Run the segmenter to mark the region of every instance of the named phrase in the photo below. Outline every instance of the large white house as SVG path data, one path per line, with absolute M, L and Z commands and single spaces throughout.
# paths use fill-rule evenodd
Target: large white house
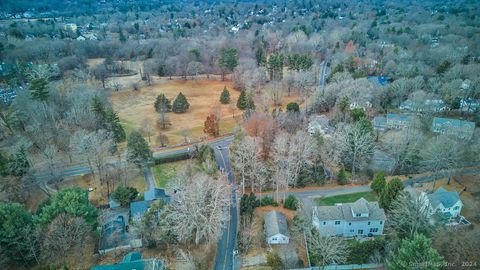
M 384 210 L 380 208 L 378 202 L 368 202 L 363 198 L 361 198 L 353 203 L 347 203 L 337 204 L 333 206 L 325 206 L 313 207 L 312 223 L 318 230 L 321 236 L 339 236 L 344 237 L 367 236 L 382 235 L 386 218 Z
M 282 213 L 275 211 L 271 211 L 264 214 L 264 228 L 265 232 L 266 240 L 268 244 L 289 244 L 289 235 L 288 226 L 286 218 Z
M 431 194 L 427 195 L 431 208 L 431 213 L 437 212 L 448 216 L 449 217 L 457 217 L 460 213 L 463 205 L 457 192 L 458 191 L 449 191 L 445 190 L 442 186 L 437 191 Z

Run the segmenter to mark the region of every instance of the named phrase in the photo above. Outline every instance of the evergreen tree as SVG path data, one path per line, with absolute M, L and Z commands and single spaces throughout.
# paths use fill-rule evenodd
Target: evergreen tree
M 128 204 L 136 198 L 138 194 L 138 192 L 135 188 L 131 187 L 129 187 L 119 186 L 112 194 L 112 198 L 123 206 L 128 206 Z
M 265 66 L 266 62 L 266 55 L 264 50 L 260 43 L 259 45 L 258 43 L 257 48 L 255 53 L 257 65 L 260 66 Z
M 269 73 L 269 76 L 271 80 L 281 80 L 283 77 L 283 73 L 284 55 L 282 54 L 272 54 L 268 59 L 267 65 L 267 69 Z
M 232 72 L 234 68 L 238 65 L 238 59 L 237 50 L 234 48 L 222 48 L 220 51 L 219 65 L 224 68 Z
M 104 119 L 105 115 L 105 107 L 101 99 L 97 96 L 95 96 L 92 100 L 91 110 L 92 110 L 97 117 L 97 118 Z
M 127 146 L 127 157 L 128 161 L 136 165 L 140 168 L 146 165 L 150 161 L 152 157 L 152 153 L 147 143 L 139 131 L 132 131 L 129 136 Z
M 253 95 L 254 94 L 251 93 L 247 94 L 246 98 L 246 102 L 245 106 L 248 111 L 254 111 L 255 109 L 255 104 L 253 99 Z
M 384 190 L 386 185 L 385 174 L 383 171 L 381 171 L 376 174 L 374 179 L 370 186 L 373 191 L 378 195 L 380 195 L 383 190 Z
M 431 240 L 421 234 L 417 234 L 411 239 L 403 240 L 397 253 L 396 251 L 394 256 L 391 261 L 387 261 L 388 269 L 394 270 L 413 269 L 420 269 L 433 270 L 442 269 L 444 266 L 444 259 L 431 245 Z
M 84 218 L 86 222 L 95 227 L 97 221 L 98 211 L 95 207 L 89 200 L 87 191 L 78 187 L 75 187 L 62 190 L 54 194 L 48 202 L 40 209 L 40 213 L 38 218 L 41 224 L 46 224 L 50 222 L 61 213 L 66 213 L 72 216 Z
M 189 104 L 186 97 L 180 92 L 177 96 L 173 103 L 172 110 L 173 112 L 178 113 L 183 113 L 187 111 L 190 105 Z
M 44 78 L 34 78 L 36 79 L 32 79 L 30 87 L 30 94 L 32 98 L 32 99 L 37 100 L 42 102 L 46 102 L 47 101 L 49 97 L 48 84 L 47 80 Z
M 158 95 L 154 104 L 155 109 L 158 113 L 159 112 L 166 109 L 167 111 L 171 111 L 172 107 L 169 99 L 162 93 Z
M 117 113 L 111 108 L 110 107 L 106 109 L 105 116 L 106 130 L 107 130 L 113 133 L 115 142 L 118 143 L 125 141 L 126 137 L 126 135 L 122 125 L 121 126 L 120 120 Z
M 33 227 L 33 220 L 31 215 L 23 205 L 16 203 L 10 203 L 0 202 L 0 252 L 1 256 L 0 260 L 1 264 L 0 265 L 4 265 L 4 263 L 11 263 L 28 264 L 32 260 L 28 256 L 31 252 L 26 244 L 25 234 L 22 231 Z
M 225 85 L 220 97 L 220 102 L 223 104 L 229 104 L 231 101 L 230 94 L 228 90 Z
M 237 101 L 237 108 L 241 109 L 239 110 L 243 110 L 247 109 L 247 99 L 246 94 L 244 90 L 242 90 Z
M 298 103 L 294 102 L 289 102 L 291 103 L 288 103 L 286 108 L 287 110 L 287 112 L 299 112 L 300 110 Z
M 25 175 L 28 171 L 30 167 L 30 164 L 27 158 L 26 153 L 24 148 L 23 147 L 19 149 L 13 154 L 12 154 L 8 162 L 8 173 L 15 176 L 19 177 Z
M 338 174 L 337 179 L 338 184 L 343 185 L 347 184 L 348 179 L 347 178 L 346 172 L 344 166 L 342 166 Z
M 390 209 L 392 202 L 396 199 L 399 194 L 404 188 L 403 182 L 398 178 L 394 178 L 389 182 L 388 183 L 381 193 L 379 203 L 381 207 L 388 211 Z

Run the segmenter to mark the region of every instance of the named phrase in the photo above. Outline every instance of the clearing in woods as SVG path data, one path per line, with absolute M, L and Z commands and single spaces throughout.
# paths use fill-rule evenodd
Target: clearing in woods
M 155 128 L 151 140 L 151 145 L 158 145 L 156 138 L 160 132 L 166 134 L 169 140 L 169 145 L 183 143 L 185 139 L 184 134 L 191 140 L 197 140 L 206 136 L 203 132 L 204 121 L 209 114 L 215 111 L 220 111 L 220 127 L 221 135 L 232 131 L 236 123 L 232 116 L 231 106 L 235 108 L 235 114 L 236 118 L 243 113 L 235 106 L 240 92 L 233 89 L 231 81 L 226 81 L 206 80 L 202 79 L 196 80 L 168 80 L 162 78 L 159 82 L 149 86 L 144 86 L 138 91 L 126 90 L 118 92 L 113 92 L 111 98 L 114 109 L 117 111 L 128 133 L 131 129 L 139 129 L 144 121 L 148 119 Z M 180 91 L 187 97 L 190 107 L 186 113 L 179 114 L 171 112 L 166 113 L 171 123 L 170 129 L 162 130 L 157 127 L 156 123 L 158 118 L 158 114 L 154 108 L 154 104 L 156 97 L 163 92 L 172 103 Z M 219 97 L 225 85 L 228 88 L 231 96 L 231 105 L 222 105 L 219 101 Z

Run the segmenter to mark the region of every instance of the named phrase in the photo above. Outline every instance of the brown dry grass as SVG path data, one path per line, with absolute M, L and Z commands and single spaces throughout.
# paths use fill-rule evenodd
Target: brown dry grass
M 212 111 L 218 108 L 221 116 L 220 126 L 223 133 L 230 132 L 236 124 L 228 105 L 221 105 L 218 99 L 225 85 L 230 91 L 231 97 L 233 104 L 238 98 L 239 92 L 233 90 L 231 82 L 227 81 L 203 80 L 169 80 L 163 79 L 154 85 L 142 87 L 140 91 L 136 92 L 132 91 L 123 91 L 113 93 L 111 98 L 114 109 L 118 112 L 121 119 L 127 125 L 127 129 L 140 128 L 145 118 L 155 123 L 158 115 L 154 109 L 154 103 L 157 96 L 163 92 L 172 102 L 180 91 L 186 96 L 190 104 L 190 108 L 186 113 L 178 114 L 172 112 L 167 114 L 172 124 L 170 128 L 164 131 L 157 128 L 157 132 L 164 132 L 169 138 L 170 144 L 182 143 L 184 139 L 182 135 L 182 130 L 188 130 L 190 139 L 200 139 L 204 137 L 203 130 L 203 125 L 206 118 Z M 236 108 L 236 116 L 241 112 Z M 152 144 L 155 144 L 155 138 L 152 138 Z

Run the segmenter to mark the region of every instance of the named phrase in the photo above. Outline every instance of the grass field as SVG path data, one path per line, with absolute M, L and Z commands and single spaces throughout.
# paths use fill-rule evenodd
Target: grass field
M 190 104 L 190 108 L 186 113 L 178 114 L 171 112 L 166 114 L 171 122 L 171 127 L 165 130 L 157 129 L 153 135 L 151 144 L 156 146 L 156 137 L 160 131 L 169 137 L 169 144 L 176 144 L 184 142 L 183 132 L 192 140 L 198 140 L 205 136 L 203 129 L 204 122 L 207 116 L 214 111 L 219 112 L 221 120 L 220 125 L 221 133 L 227 133 L 232 131 L 235 125 L 235 121 L 232 116 L 231 106 L 220 104 L 219 99 L 221 92 L 225 85 L 229 90 L 233 104 L 234 106 L 240 92 L 234 90 L 230 81 L 204 80 L 169 80 L 162 78 L 152 85 L 143 87 L 138 91 L 126 90 L 112 93 L 111 100 L 114 108 L 118 113 L 127 130 L 137 129 L 141 127 L 142 122 L 146 120 L 151 122 L 155 127 L 158 115 L 154 108 L 154 103 L 156 98 L 160 93 L 164 93 L 172 102 L 180 91 L 186 96 Z M 235 107 L 235 112 L 236 116 L 241 116 L 240 111 Z
M 183 168 L 187 161 L 177 161 L 175 162 L 164 163 L 162 164 L 156 165 L 152 168 L 157 187 L 161 188 L 165 188 L 169 180 L 177 175 L 179 171 Z
M 374 201 L 378 200 L 378 199 L 375 193 L 371 192 L 358 192 L 360 193 L 355 193 L 339 195 L 335 196 L 318 198 L 315 199 L 316 204 L 320 206 L 329 206 L 334 205 L 337 203 L 347 203 L 354 202 L 359 199 L 363 197 L 364 198 L 368 201 Z

